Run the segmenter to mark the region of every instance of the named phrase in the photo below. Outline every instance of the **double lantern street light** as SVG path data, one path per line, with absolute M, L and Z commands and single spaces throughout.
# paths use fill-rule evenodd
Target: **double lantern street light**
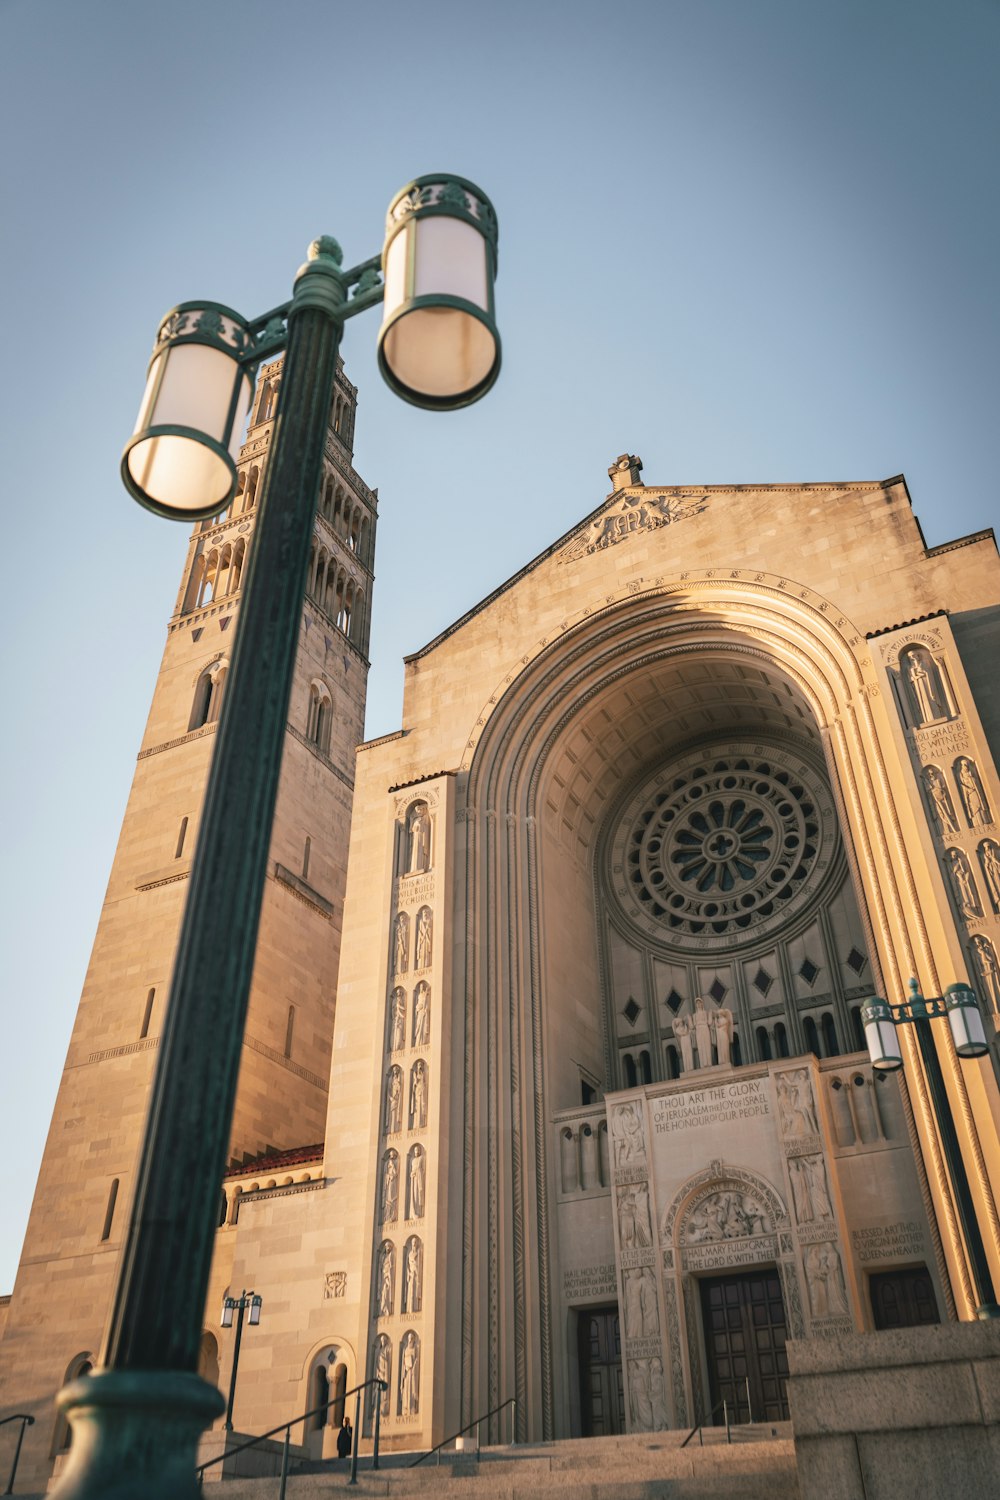
M 224 1430 L 233 1431 L 233 1410 L 244 1319 L 244 1314 L 248 1313 L 247 1321 L 250 1326 L 259 1326 L 262 1303 L 261 1296 L 252 1291 L 248 1292 L 244 1289 L 239 1299 L 228 1295 L 224 1298 L 220 1323 L 223 1328 L 232 1328 L 234 1311 L 237 1315 L 231 1374 Z
M 492 388 L 501 367 L 493 294 L 497 265 L 497 220 L 487 195 L 466 179 L 437 173 L 409 183 L 390 203 L 383 254 L 344 271 L 340 246 L 330 237 L 317 238 L 296 278 L 292 300 L 252 321 L 215 302 L 184 303 L 166 316 L 159 330 L 135 430 L 122 455 L 122 478 L 132 496 L 159 515 L 190 522 L 217 516 L 234 498 L 238 454 L 259 363 L 284 348 L 284 372 L 196 848 L 138 1168 L 132 1209 L 98 1370 L 64 1388 L 57 1401 L 74 1429 L 71 1453 L 54 1493 L 62 1500 L 194 1500 L 197 1439 L 222 1411 L 222 1395 L 196 1375 L 213 1245 L 218 1189 L 226 1161 L 315 514 L 341 338 L 347 318 L 383 301 L 377 356 L 384 379 L 403 399 L 428 409 L 447 410 L 471 404 Z
M 914 1028 L 936 1125 L 954 1194 L 956 1207 L 969 1257 L 969 1266 L 978 1301 L 977 1316 L 982 1319 L 1000 1318 L 990 1267 L 948 1097 L 943 1073 L 931 1027 L 932 1019 L 947 1017 L 956 1054 L 963 1059 L 976 1059 L 985 1056 L 989 1050 L 976 995 L 967 985 L 951 984 L 941 997 L 924 998 L 915 978 L 910 980 L 908 1000 L 894 1006 L 879 996 L 869 999 L 861 1009 L 861 1018 L 873 1068 L 882 1074 L 899 1070 L 904 1064 L 896 1028 L 912 1024 Z

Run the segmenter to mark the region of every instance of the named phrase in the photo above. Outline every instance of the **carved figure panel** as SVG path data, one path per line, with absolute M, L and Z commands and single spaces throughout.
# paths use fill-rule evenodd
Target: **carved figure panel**
M 420 1237 L 413 1235 L 406 1242 L 403 1254 L 403 1279 L 401 1303 L 401 1309 L 404 1314 L 412 1314 L 422 1311 L 422 1290 L 423 1246 Z
M 376 1406 L 380 1404 L 380 1415 L 384 1418 L 389 1416 L 389 1383 L 391 1378 L 392 1358 L 392 1345 L 388 1336 L 381 1333 L 373 1343 L 371 1369 L 372 1377 L 384 1381 L 384 1388 L 380 1391 L 378 1386 L 371 1387 L 371 1413 L 374 1418 Z
M 645 1159 L 645 1146 L 643 1125 L 638 1104 L 618 1104 L 613 1107 L 611 1127 L 614 1141 L 616 1167 L 631 1165 Z
M 395 1249 L 391 1241 L 383 1241 L 378 1253 L 377 1276 L 377 1302 L 378 1316 L 390 1316 L 393 1311 L 395 1271 Z
M 398 1216 L 399 1186 L 399 1159 L 396 1150 L 389 1150 L 384 1154 L 382 1169 L 381 1199 L 382 1219 L 385 1223 L 395 1222 Z
M 682 1232 L 682 1242 L 692 1245 L 723 1240 L 750 1237 L 770 1233 L 773 1227 L 770 1217 L 751 1195 L 730 1191 L 718 1191 L 704 1198 L 689 1213 Z
M 407 1206 L 406 1217 L 411 1220 L 424 1217 L 425 1207 L 426 1159 L 424 1150 L 420 1145 L 416 1145 L 409 1151 L 407 1169 Z
M 416 1417 L 419 1413 L 420 1357 L 420 1342 L 417 1334 L 412 1329 L 405 1334 L 400 1347 L 398 1399 L 398 1416 L 403 1419 Z
M 409 918 L 406 912 L 399 912 L 395 918 L 394 931 L 394 973 L 399 974 L 407 972 L 409 953 Z
M 408 840 L 406 874 L 425 873 L 431 868 L 430 858 L 431 850 L 431 819 L 428 804 L 422 800 L 413 804 L 407 816 L 407 832 Z
M 797 1224 L 801 1225 L 834 1218 L 830 1196 L 825 1163 L 821 1155 L 790 1158 L 788 1165 Z
M 666 1395 L 662 1362 L 658 1357 L 633 1360 L 628 1362 L 629 1391 L 631 1430 L 644 1432 L 661 1431 L 667 1427 Z
M 397 1051 L 402 1049 L 405 1045 L 406 1007 L 405 991 L 400 987 L 396 987 L 392 992 L 390 1008 L 390 1051 Z
M 782 1131 L 785 1136 L 794 1139 L 818 1134 L 818 1125 L 808 1070 L 802 1069 L 776 1075 L 776 1092 Z
M 811 1314 L 814 1319 L 849 1316 L 850 1311 L 840 1256 L 835 1243 L 823 1241 L 809 1246 L 805 1251 L 804 1264 Z
M 978 851 L 980 864 L 990 903 L 994 912 L 1000 912 L 1000 848 L 994 840 L 986 839 L 980 843 Z
M 387 1075 L 385 1095 L 385 1130 L 388 1135 L 399 1132 L 402 1127 L 403 1076 L 400 1067 L 394 1065 Z
M 411 1129 L 424 1127 L 427 1123 L 428 1088 L 428 1071 L 426 1062 L 419 1058 L 412 1067 L 410 1078 L 409 1123 Z
M 963 756 L 958 758 L 954 764 L 954 773 L 964 813 L 969 827 L 975 829 L 986 827 L 993 822 L 992 814 L 982 786 L 981 780 L 976 763 L 969 757 Z
M 949 848 L 946 853 L 946 865 L 953 896 L 959 910 L 963 917 L 972 918 L 983 915 L 975 879 L 968 857 L 963 851 L 957 848 Z
M 973 949 L 982 988 L 989 1000 L 994 1015 L 1000 1014 L 1000 966 L 993 943 L 987 938 L 981 935 L 973 938 Z
M 430 967 L 432 960 L 432 914 L 429 908 L 424 906 L 417 912 L 415 944 L 415 961 L 414 965 L 416 970 L 424 970 Z
M 430 1040 L 430 986 L 423 980 L 416 988 L 414 995 L 413 1034 L 413 1045 L 417 1047 L 427 1045 Z
M 927 648 L 922 646 L 907 648 L 900 656 L 900 667 L 905 684 L 911 721 L 915 727 L 923 727 L 940 722 L 952 716 L 951 710 L 940 666 Z
M 626 1337 L 632 1339 L 655 1337 L 659 1332 L 659 1321 L 655 1280 L 652 1270 L 648 1266 L 623 1271 L 624 1297 L 624 1320 Z
M 944 775 L 937 766 L 928 765 L 920 772 L 933 818 L 940 832 L 945 835 L 952 835 L 958 833 L 958 823 L 949 789 Z
M 617 1190 L 617 1202 L 619 1237 L 619 1245 L 622 1250 L 648 1248 L 652 1242 L 648 1186 L 643 1183 L 620 1186 Z

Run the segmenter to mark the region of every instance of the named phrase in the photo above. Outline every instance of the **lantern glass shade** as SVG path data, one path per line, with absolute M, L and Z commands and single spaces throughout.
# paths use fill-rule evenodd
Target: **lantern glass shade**
M 446 409 L 470 404 L 486 393 L 498 376 L 500 365 L 500 342 L 494 319 L 493 286 L 496 273 L 496 218 L 483 192 L 464 180 L 438 176 L 418 179 L 394 199 L 389 211 L 384 258 L 384 315 L 379 337 L 379 364 L 386 382 L 403 398 L 424 407 Z
M 251 1326 L 259 1326 L 262 1301 L 261 1297 L 257 1295 L 253 1295 L 250 1299 L 249 1306 L 249 1314 L 248 1321 Z
M 891 1009 L 881 997 L 873 997 L 862 1006 L 861 1016 L 872 1067 L 881 1072 L 895 1071 L 902 1066 L 902 1057 Z
M 220 1326 L 227 1329 L 233 1325 L 233 1302 L 227 1297 L 224 1301 L 221 1315 Z
M 236 486 L 236 460 L 252 395 L 252 380 L 238 356 L 249 343 L 245 322 L 236 314 L 215 304 L 185 304 L 164 319 L 150 365 L 136 426 L 122 457 L 122 476 L 127 489 L 141 503 L 161 515 L 188 521 L 214 516 L 230 502 Z
M 950 985 L 945 993 L 948 1018 L 956 1051 L 960 1057 L 969 1058 L 981 1057 L 989 1051 L 980 1010 L 974 992 L 965 985 Z

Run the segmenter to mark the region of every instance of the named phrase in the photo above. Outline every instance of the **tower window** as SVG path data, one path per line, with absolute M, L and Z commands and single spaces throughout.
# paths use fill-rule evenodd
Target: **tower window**
M 286 1058 L 290 1058 L 292 1050 L 295 1018 L 295 1009 L 294 1005 L 289 1005 L 288 1010 L 284 1054 Z
M 102 1243 L 110 1239 L 111 1234 L 119 1185 L 119 1178 L 114 1178 L 110 1185 L 107 1207 L 101 1238 Z
M 175 854 L 175 858 L 182 858 L 189 820 L 186 815 L 181 821 Z
M 143 1016 L 140 1033 L 140 1039 L 145 1039 L 148 1035 L 152 1015 L 155 996 L 155 988 L 150 988 L 147 994 Z

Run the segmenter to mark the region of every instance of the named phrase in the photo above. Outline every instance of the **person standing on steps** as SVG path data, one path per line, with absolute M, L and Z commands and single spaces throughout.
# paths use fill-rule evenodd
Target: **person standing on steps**
M 343 1459 L 350 1456 L 353 1442 L 353 1433 L 349 1417 L 345 1416 L 337 1436 L 337 1448 L 338 1458 Z

